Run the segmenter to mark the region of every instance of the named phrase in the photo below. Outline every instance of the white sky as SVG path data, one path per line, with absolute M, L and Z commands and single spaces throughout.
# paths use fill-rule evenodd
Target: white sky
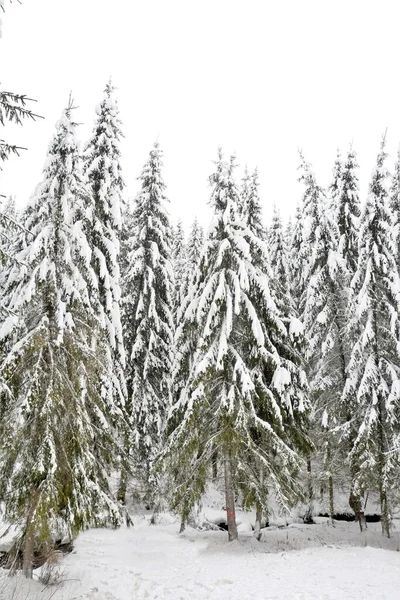
M 46 118 L 3 135 L 30 150 L 6 163 L 0 185 L 3 194 L 15 193 L 22 205 L 41 179 L 41 171 L 55 124 L 72 90 L 77 105 L 82 139 L 87 137 L 92 127 L 95 109 L 110 74 L 117 86 L 125 139 L 122 147 L 124 174 L 129 197 L 137 191 L 136 179 L 157 135 L 165 155 L 164 174 L 173 222 L 180 216 L 188 227 L 196 213 L 206 225 L 210 215 L 207 205 L 210 191 L 206 182 L 220 144 L 228 155 L 235 150 L 239 165 L 259 166 L 262 200 L 267 221 L 275 201 L 285 218 L 292 213 L 303 189 L 297 181 L 298 147 L 302 147 L 308 160 L 313 164 L 322 185 L 328 185 L 338 145 L 345 152 L 351 140 L 359 155 L 363 197 L 378 150 L 381 135 L 387 126 L 391 168 L 400 138 L 399 28 L 400 6 L 397 0 L 23 0 L 22 5 L 6 3 L 7 12 L 3 17 L 3 36 L 0 40 L 0 83 L 3 89 L 24 93 L 39 100 L 35 109 Z

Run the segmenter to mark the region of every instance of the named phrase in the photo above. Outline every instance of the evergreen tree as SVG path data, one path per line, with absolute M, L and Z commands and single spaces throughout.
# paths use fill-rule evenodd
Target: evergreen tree
M 0 210 L 0 263 L 5 264 L 12 256 L 11 252 L 13 236 L 18 228 L 17 219 L 17 213 L 15 201 L 15 197 L 9 197 Z
M 92 135 L 84 150 L 84 171 L 89 183 L 91 194 L 91 204 L 88 211 L 88 220 L 86 232 L 91 252 L 91 265 L 96 276 L 98 292 L 98 317 L 108 342 L 106 350 L 107 354 L 107 371 L 101 383 L 103 396 L 109 398 L 110 402 L 124 406 L 126 397 L 126 387 L 124 374 L 125 356 L 120 311 L 120 279 L 119 258 L 121 226 L 122 196 L 124 185 L 121 173 L 119 144 L 122 135 L 117 103 L 113 98 L 114 87 L 109 81 L 104 92 L 104 96 L 97 110 L 97 118 Z
M 230 541 L 237 538 L 234 491 L 239 485 L 245 493 L 246 505 L 267 508 L 267 482 L 273 488 L 282 507 L 287 508 L 300 493 L 295 481 L 295 474 L 302 462 L 298 454 L 307 444 L 304 429 L 307 411 L 307 388 L 298 353 L 294 347 L 294 340 L 299 332 L 298 321 L 281 318 L 271 293 L 270 284 L 272 277 L 266 245 L 238 217 L 239 193 L 233 178 L 234 160 L 226 164 L 220 151 L 215 173 L 209 178 L 213 188 L 211 200 L 215 215 L 176 337 L 175 385 L 181 392 L 174 406 L 170 421 L 171 432 L 165 452 L 168 457 L 169 470 L 175 475 L 174 504 L 180 508 L 183 518 L 187 517 L 193 504 L 201 498 L 216 447 L 223 458 L 228 532 Z
M 360 506 L 363 494 L 367 489 L 378 488 L 380 495 L 382 533 L 390 536 L 390 499 L 399 469 L 399 455 L 393 449 L 396 422 L 395 417 L 396 405 L 399 401 L 400 387 L 398 382 L 400 374 L 398 349 L 399 345 L 399 294 L 400 286 L 388 199 L 387 185 L 389 174 L 386 168 L 385 138 L 383 138 L 369 190 L 369 194 L 361 221 L 357 270 L 352 282 L 349 307 L 349 329 L 354 341 L 348 368 L 348 375 L 343 397 L 349 417 L 343 429 L 351 445 L 349 456 L 352 478 L 352 492 L 354 504 Z
M 268 242 L 271 266 L 275 277 L 280 285 L 284 294 L 289 298 L 290 296 L 290 284 L 289 261 L 288 250 L 279 210 L 274 205 L 272 224 L 269 231 Z
M 299 204 L 296 206 L 295 220 L 293 228 L 290 248 L 289 248 L 291 284 L 290 290 L 297 316 L 301 311 L 301 300 L 304 294 L 307 284 L 307 276 L 309 265 L 309 246 L 307 243 L 304 218 L 304 215 Z
M 246 224 L 256 236 L 263 240 L 266 240 L 266 230 L 262 222 L 261 213 L 262 215 L 261 203 L 259 193 L 258 168 L 256 168 L 253 173 L 249 175 L 246 167 L 246 172 L 243 181 L 241 196 L 239 196 L 238 206 L 241 206 L 241 214 Z
M 337 217 L 339 202 L 339 198 L 342 194 L 343 170 L 343 162 L 341 156 L 340 150 L 338 148 L 337 154 L 332 172 L 332 181 L 328 189 L 328 196 L 329 216 L 332 221 L 336 221 Z
M 113 499 L 108 485 L 108 475 L 119 453 L 114 426 L 121 420 L 118 409 L 107 404 L 98 393 L 97 380 L 104 374 L 104 345 L 98 321 L 92 309 L 92 299 L 97 293 L 95 275 L 90 265 L 90 251 L 82 219 L 89 201 L 81 172 L 81 161 L 69 104 L 57 126 L 56 134 L 50 146 L 42 183 L 38 186 L 26 212 L 25 226 L 30 232 L 29 242 L 18 258 L 21 263 L 20 278 L 12 277 L 10 308 L 13 312 L 14 330 L 3 323 L 2 333 L 7 334 L 13 343 L 1 366 L 10 395 L 7 404 L 3 404 L 0 425 L 0 499 L 4 504 L 6 518 L 12 522 L 24 519 L 24 573 L 31 577 L 34 544 L 45 546 L 51 543 L 53 528 L 61 522 L 69 536 L 89 526 L 120 522 L 120 509 Z
M 172 261 L 174 276 L 174 283 L 175 285 L 173 297 L 174 314 L 176 319 L 177 313 L 182 303 L 183 297 L 185 293 L 185 282 L 187 278 L 188 263 L 187 250 L 185 242 L 185 236 L 182 221 L 179 220 L 173 234 L 172 255 Z
M 396 261 L 398 270 L 400 270 L 400 147 L 397 154 L 397 158 L 393 175 L 392 175 L 390 191 L 390 205 L 393 217 L 395 228 L 396 256 Z
M 307 326 L 316 326 L 309 316 L 312 312 L 315 302 L 313 295 L 314 291 L 310 284 L 312 280 L 320 270 L 324 263 L 326 252 L 325 245 L 328 239 L 327 222 L 322 218 L 327 210 L 326 195 L 317 182 L 316 177 L 309 163 L 305 160 L 304 155 L 300 152 L 301 163 L 300 167 L 301 171 L 299 181 L 302 181 L 305 187 L 302 200 L 302 214 L 300 215 L 301 231 L 302 236 L 297 258 L 298 287 L 295 292 L 298 312 L 301 320 L 306 324 L 305 329 L 308 340 L 312 342 L 308 348 L 307 374 L 311 380 L 313 376 L 313 366 L 312 362 L 313 348 L 312 338 L 314 334 Z M 314 494 L 315 476 L 312 467 L 312 457 L 310 453 L 307 463 L 308 493 L 308 507 L 305 517 L 306 522 L 312 522 L 314 507 Z M 314 404 L 312 423 L 315 428 L 315 411 L 316 407 Z
M 339 252 L 344 261 L 344 265 L 350 280 L 354 274 L 357 266 L 358 256 L 358 240 L 360 211 L 359 190 L 357 171 L 358 167 L 356 154 L 352 148 L 349 150 L 341 172 L 341 180 L 340 193 L 338 198 L 337 219 L 339 242 Z
M 129 268 L 124 277 L 124 327 L 127 356 L 126 374 L 129 398 L 132 412 L 138 472 L 146 487 L 145 497 L 148 503 L 154 503 L 151 480 L 151 467 L 162 441 L 166 418 L 171 399 L 170 378 L 171 371 L 173 335 L 172 294 L 174 286 L 170 247 L 171 231 L 166 205 L 165 186 L 162 176 L 162 154 L 156 142 L 140 176 L 141 190 L 136 198 L 131 221 L 132 225 L 127 262 Z
M 187 253 L 189 264 L 189 268 L 192 272 L 198 265 L 204 244 L 204 234 L 202 226 L 201 226 L 198 221 L 196 217 L 193 222 L 189 236 L 187 247 Z
M 309 280 L 305 293 L 303 321 L 308 340 L 307 355 L 307 371 L 311 390 L 313 407 L 313 435 L 317 453 L 317 461 L 322 457 L 321 485 L 328 481 L 329 495 L 329 511 L 332 519 L 334 512 L 333 483 L 333 474 L 343 463 L 343 458 L 337 451 L 337 439 L 333 434 L 333 430 L 340 422 L 341 405 L 340 401 L 345 383 L 347 359 L 343 333 L 345 322 L 346 290 L 342 264 L 338 257 L 336 228 L 322 202 L 316 220 L 318 225 L 315 231 L 314 243 L 310 250 Z
M 176 319 L 177 326 L 179 324 L 182 314 L 182 308 L 185 304 L 185 300 L 188 296 L 192 280 L 194 279 L 199 262 L 204 243 L 204 235 L 203 230 L 196 217 L 191 228 L 186 249 L 186 266 L 184 274 L 183 284 L 181 288 L 181 302 L 177 308 Z

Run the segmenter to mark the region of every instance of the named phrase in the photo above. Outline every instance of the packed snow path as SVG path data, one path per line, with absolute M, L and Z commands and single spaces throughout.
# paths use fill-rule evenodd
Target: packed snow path
M 28 591 L 25 583 L 18 596 L 4 595 L 5 598 L 48 599 L 46 594 L 56 600 L 265 600 L 398 600 L 400 585 L 400 552 L 369 547 L 341 547 L 330 546 L 275 552 L 286 543 L 278 542 L 276 536 L 271 537 L 271 544 L 243 536 L 241 542 L 228 544 L 225 532 L 198 532 L 191 530 L 179 537 L 176 524 L 150 526 L 146 520 L 129 529 L 111 530 L 91 530 L 79 536 L 74 553 L 63 560 L 65 582 L 61 589 L 47 588 L 44 593 L 36 581 Z M 310 529 L 290 530 L 293 539 L 304 536 L 305 544 L 315 541 L 309 535 Z M 321 537 L 322 526 L 311 526 L 318 529 Z M 284 542 L 287 535 L 279 530 Z

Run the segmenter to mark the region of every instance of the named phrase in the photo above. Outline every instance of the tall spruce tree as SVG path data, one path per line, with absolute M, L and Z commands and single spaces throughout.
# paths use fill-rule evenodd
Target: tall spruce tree
M 173 500 L 185 519 L 195 502 L 201 498 L 216 448 L 223 458 L 228 532 L 229 540 L 237 539 L 234 491 L 239 486 L 244 491 L 247 505 L 268 508 L 268 485 L 272 487 L 282 508 L 286 508 L 301 494 L 294 477 L 301 463 L 299 454 L 307 444 L 304 428 L 307 412 L 307 385 L 293 341 L 299 332 L 298 321 L 283 320 L 271 293 L 270 284 L 272 277 L 266 244 L 238 218 L 239 192 L 233 177 L 234 159 L 226 164 L 220 151 L 215 173 L 209 178 L 213 188 L 211 200 L 215 215 L 176 337 L 175 385 L 181 391 L 170 418 L 171 431 L 165 451 L 170 471 L 175 475 Z
M 393 451 L 396 423 L 395 414 L 400 395 L 399 340 L 400 327 L 399 316 L 399 294 L 400 286 L 387 190 L 389 174 L 386 168 L 385 138 L 383 138 L 370 185 L 368 199 L 362 216 L 359 240 L 359 255 L 357 269 L 351 285 L 349 308 L 349 329 L 354 341 L 348 368 L 348 373 L 343 398 L 349 417 L 343 429 L 350 443 L 349 461 L 352 475 L 352 492 L 355 505 L 361 505 L 364 491 L 378 488 L 380 496 L 382 533 L 390 536 L 390 500 L 399 470 L 399 454 Z
M 173 275 L 171 260 L 171 228 L 166 207 L 165 184 L 162 177 L 162 154 L 157 141 L 153 148 L 139 178 L 142 187 L 136 198 L 131 220 L 131 235 L 127 242 L 129 250 L 127 257 L 128 268 L 124 280 L 124 299 L 123 318 L 127 356 L 126 379 L 135 435 L 134 439 L 137 471 L 145 487 L 144 498 L 150 504 L 154 503 L 151 479 L 152 463 L 161 446 L 167 413 L 171 402 L 171 378 L 173 334 L 174 330 L 172 309 Z
M 393 221 L 395 228 L 396 256 L 396 261 L 399 272 L 400 270 L 400 147 L 397 153 L 397 159 L 395 165 L 394 172 L 391 179 L 390 194 L 390 205 L 393 217 Z
M 89 526 L 120 522 L 120 510 L 109 489 L 108 476 L 119 454 L 115 429 L 122 419 L 118 408 L 107 404 L 98 391 L 97 380 L 104 375 L 106 344 L 92 302 L 97 293 L 97 281 L 90 263 L 91 254 L 83 220 L 89 201 L 81 170 L 81 164 L 71 103 L 58 123 L 55 136 L 50 146 L 41 184 L 37 188 L 26 212 L 25 227 L 31 233 L 26 247 L 20 254 L 20 275 L 11 277 L 10 307 L 14 324 L 13 330 L 4 323 L 2 333 L 7 335 L 11 343 L 1 367 L 9 393 L 8 400 L 2 408 L 0 427 L 0 499 L 4 504 L 6 518 L 13 522 L 23 519 L 24 525 L 24 573 L 31 577 L 34 546 L 51 544 L 53 528 L 61 523 L 69 536 Z
M 121 173 L 119 144 L 122 134 L 117 103 L 113 98 L 114 88 L 110 81 L 105 88 L 104 96 L 97 110 L 97 117 L 92 135 L 84 149 L 84 172 L 89 182 L 92 200 L 88 216 L 87 236 L 91 252 L 91 265 L 96 275 L 98 290 L 98 303 L 99 321 L 103 326 L 108 340 L 107 351 L 107 372 L 102 382 L 102 394 L 111 398 L 111 402 L 118 403 L 123 407 L 126 399 L 126 387 L 124 374 L 125 356 L 120 310 L 120 276 L 119 259 L 121 227 L 122 195 L 124 184 Z
M 302 200 L 302 214 L 299 221 L 302 237 L 298 255 L 296 268 L 299 278 L 297 291 L 295 291 L 298 311 L 301 320 L 310 324 L 308 317 L 310 306 L 314 301 L 310 293 L 311 289 L 310 284 L 315 273 L 319 271 L 324 254 L 323 248 L 326 237 L 322 233 L 326 228 L 321 217 L 327 210 L 327 202 L 325 193 L 318 183 L 310 164 L 306 161 L 304 155 L 300 152 L 301 165 L 299 181 L 303 182 L 305 187 Z M 307 462 L 309 504 L 305 517 L 306 522 L 312 522 L 314 507 L 314 499 L 315 475 L 312 471 L 312 456 L 310 455 Z M 308 348 L 307 375 L 312 378 L 313 368 L 311 358 L 313 350 L 312 345 Z M 313 334 L 306 325 L 305 329 L 308 340 L 312 338 Z M 315 406 L 313 405 L 312 426 L 315 427 Z
M 337 439 L 333 435 L 334 428 L 340 423 L 341 397 L 345 383 L 347 359 L 343 333 L 345 321 L 346 295 L 345 278 L 342 265 L 337 252 L 337 229 L 321 198 L 315 223 L 318 223 L 315 231 L 314 242 L 310 250 L 309 279 L 305 294 L 303 321 L 308 340 L 307 355 L 307 369 L 313 406 L 313 436 L 317 452 L 316 457 L 317 466 L 316 473 L 321 479 L 321 488 L 328 482 L 329 498 L 329 512 L 332 519 L 334 514 L 333 475 L 343 463 L 343 458 L 337 451 Z

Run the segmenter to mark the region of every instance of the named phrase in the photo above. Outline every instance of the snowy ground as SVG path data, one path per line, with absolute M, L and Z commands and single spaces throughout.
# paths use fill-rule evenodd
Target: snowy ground
M 27 583 L 20 577 L 7 577 L 5 571 L 0 571 L 0 600 L 180 600 L 252 600 L 400 600 L 400 576 L 399 527 L 389 541 L 380 536 L 380 524 L 370 524 L 366 534 L 360 534 L 355 523 L 337 523 L 335 529 L 323 522 L 309 526 L 292 524 L 283 529 L 265 529 L 260 543 L 252 539 L 249 524 L 250 516 L 243 514 L 238 517 L 242 521 L 240 543 L 228 544 L 226 531 L 196 531 L 190 528 L 182 535 L 178 535 L 179 524 L 166 515 L 160 525 L 150 526 L 147 517 L 136 517 L 134 528 L 118 530 L 90 530 L 80 536 L 76 543 L 74 552 L 62 560 L 63 586 L 45 588 L 38 582 Z

